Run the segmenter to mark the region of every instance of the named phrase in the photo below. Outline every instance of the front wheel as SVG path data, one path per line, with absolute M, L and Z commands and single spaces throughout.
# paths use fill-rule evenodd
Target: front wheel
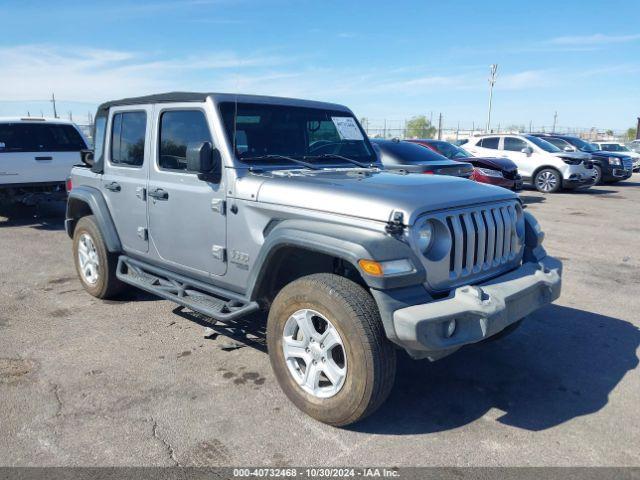
M 539 171 L 534 178 L 534 185 L 537 190 L 542 193 L 554 193 L 560 190 L 562 183 L 562 178 L 560 174 L 557 170 L 550 168 Z
M 280 386 L 291 401 L 301 410 L 319 421 L 336 426 L 343 426 L 359 421 L 377 409 L 388 397 L 395 379 L 396 361 L 395 349 L 386 337 L 375 301 L 365 289 L 348 279 L 332 274 L 314 274 L 299 279 L 285 286 L 275 298 L 268 317 L 267 340 L 271 364 Z
M 594 185 L 599 185 L 603 183 L 602 170 L 600 166 L 596 165 L 594 165 L 593 170 L 593 177 Z

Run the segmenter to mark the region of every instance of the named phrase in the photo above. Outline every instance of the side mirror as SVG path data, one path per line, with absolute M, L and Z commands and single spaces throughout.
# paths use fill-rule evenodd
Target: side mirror
M 88 166 L 92 167 L 94 164 L 94 150 L 89 149 L 85 149 L 80 151 L 80 153 L 81 161 Z
M 568 145 L 564 147 L 564 151 L 567 152 L 572 152 L 576 150 L 572 147 Z
M 533 152 L 533 150 L 532 148 L 527 146 L 522 149 L 521 152 L 527 155 L 527 156 L 531 156 Z
M 220 181 L 221 173 L 221 164 L 222 162 L 221 155 L 218 149 L 213 147 L 210 142 L 202 142 L 200 143 L 192 143 L 188 145 L 186 155 L 187 171 L 198 174 L 198 178 L 205 181 L 217 183 Z

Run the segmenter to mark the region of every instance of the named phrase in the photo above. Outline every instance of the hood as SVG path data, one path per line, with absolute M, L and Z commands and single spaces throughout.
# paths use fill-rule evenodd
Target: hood
M 552 154 L 560 158 L 565 158 L 573 160 L 588 160 L 591 158 L 591 154 L 586 152 L 579 151 L 571 152 L 562 151 Z
M 507 158 L 489 157 L 470 157 L 466 158 L 461 158 L 457 160 L 471 163 L 475 166 L 483 168 L 488 168 L 497 170 L 510 172 L 517 170 L 517 165 L 511 160 Z
M 631 158 L 629 154 L 618 152 L 612 152 L 600 150 L 597 151 L 590 154 L 599 157 L 614 157 L 622 159 L 625 158 Z
M 257 191 L 255 198 L 258 202 L 295 207 L 386 222 L 390 220 L 393 210 L 404 213 L 404 224 L 413 224 L 418 216 L 425 212 L 492 202 L 517 199 L 517 195 L 505 189 L 450 176 L 409 174 L 396 173 L 388 171 L 376 171 L 348 170 L 350 171 L 289 172 L 290 176 L 281 172 L 271 172 L 267 174 L 251 174 L 237 181 L 244 184 L 241 189 L 248 198 L 252 189 Z

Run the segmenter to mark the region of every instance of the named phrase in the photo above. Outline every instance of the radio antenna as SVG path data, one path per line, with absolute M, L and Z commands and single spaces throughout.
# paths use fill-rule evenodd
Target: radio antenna
M 233 131 L 233 153 L 235 156 L 237 151 L 236 148 L 237 125 L 238 105 L 238 90 L 239 84 L 237 76 L 236 77 L 235 99 L 234 106 Z

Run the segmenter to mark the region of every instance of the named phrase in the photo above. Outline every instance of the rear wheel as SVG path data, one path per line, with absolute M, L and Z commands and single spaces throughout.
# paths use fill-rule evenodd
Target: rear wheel
M 109 252 L 106 247 L 104 240 L 93 215 L 81 218 L 75 227 L 73 239 L 73 255 L 77 273 L 85 290 L 95 297 L 103 299 L 113 297 L 122 291 L 124 284 L 116 278 L 117 254 Z
M 386 338 L 375 302 L 366 290 L 348 279 L 332 274 L 314 274 L 295 281 L 284 287 L 275 298 L 268 317 L 267 339 L 271 364 L 280 386 L 291 401 L 301 410 L 319 421 L 336 426 L 344 426 L 358 421 L 375 411 L 386 399 L 390 392 L 395 378 L 396 358 L 394 347 Z
M 551 168 L 547 168 L 540 171 L 535 175 L 534 180 L 534 185 L 537 190 L 543 193 L 554 193 L 560 190 L 562 183 L 562 178 L 560 174 L 557 170 Z

